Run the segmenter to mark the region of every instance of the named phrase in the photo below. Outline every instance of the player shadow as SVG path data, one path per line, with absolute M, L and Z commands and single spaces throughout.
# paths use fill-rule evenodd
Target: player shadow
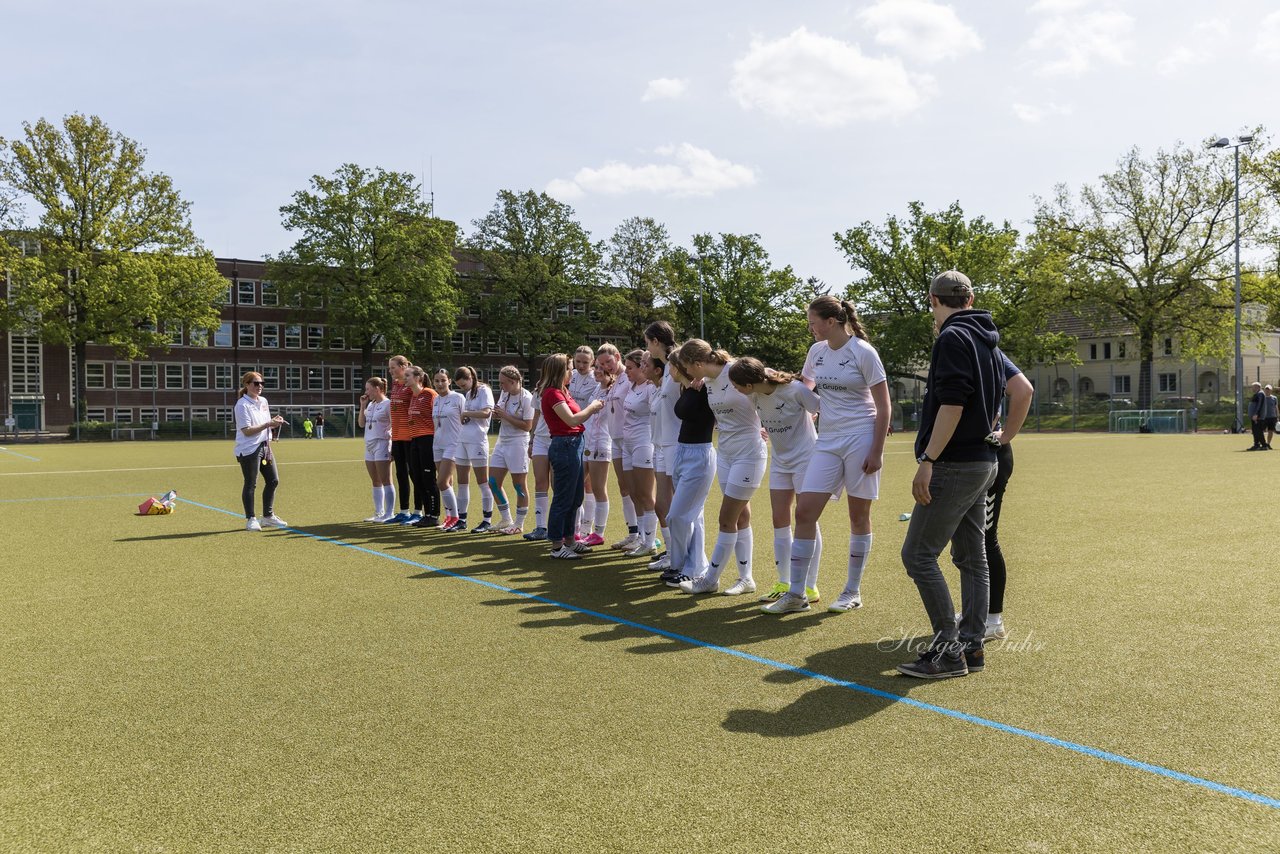
M 118 543 L 175 540 L 243 533 L 243 528 L 235 529 L 157 534 L 145 536 L 127 537 L 116 538 L 114 541 Z

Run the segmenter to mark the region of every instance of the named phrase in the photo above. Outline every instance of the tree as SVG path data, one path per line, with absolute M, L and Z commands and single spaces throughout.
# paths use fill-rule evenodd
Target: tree
M 502 190 L 489 213 L 473 223 L 475 229 L 466 244 L 482 263 L 482 272 L 468 283 L 468 301 L 480 310 L 479 331 L 517 344 L 530 372 L 541 357 L 552 352 L 570 351 L 585 341 L 593 329 L 610 328 L 605 315 L 617 309 L 616 297 L 603 288 L 602 246 L 593 242 L 587 230 L 577 221 L 572 207 L 543 193 Z
M 1165 335 L 1180 337 L 1185 349 L 1211 351 L 1216 340 L 1220 344 L 1233 304 L 1234 284 L 1229 270 L 1234 240 L 1234 183 L 1230 159 L 1180 146 L 1172 151 L 1159 151 L 1148 160 L 1133 148 L 1120 159 L 1115 170 L 1075 193 L 1060 185 L 1051 200 L 1038 200 L 1035 242 L 1064 259 L 1061 272 L 1066 304 L 1117 315 L 1133 326 L 1138 341 L 1140 366 L 1137 405 L 1145 409 L 1151 402 L 1154 342 Z M 1248 239 L 1261 225 L 1260 209 L 1241 194 L 1241 238 Z
M 360 347 L 364 376 L 372 376 L 374 349 L 413 351 L 419 330 L 428 330 L 447 338 L 455 328 L 459 302 L 454 256 L 459 234 L 456 224 L 433 217 L 412 174 L 365 168 L 350 163 L 340 166 L 331 177 L 312 176 L 308 189 L 295 192 L 291 203 L 280 207 L 283 227 L 301 235 L 290 249 L 268 260 L 268 274 L 276 284 L 282 304 L 299 306 L 304 316 L 326 310 L 329 338 L 339 337 Z
M 620 224 L 608 242 L 606 265 L 620 298 L 616 311 L 617 319 L 628 336 L 628 340 L 639 341 L 646 326 L 655 319 L 669 319 L 670 310 L 655 307 L 658 294 L 665 291 L 668 268 L 664 261 L 672 249 L 666 227 L 651 218 L 631 217 Z
M 157 324 L 183 324 L 193 329 L 217 326 L 221 301 L 227 285 L 210 253 L 202 247 L 191 228 L 189 203 L 182 199 L 167 175 L 145 171 L 145 151 L 134 141 L 110 129 L 99 117 L 74 114 L 64 119 L 61 129 L 44 119 L 24 126 L 24 137 L 0 151 L 0 182 L 29 199 L 41 210 L 37 223 L 18 225 L 25 253 L 10 269 L 12 284 L 8 302 L 0 305 L 0 327 L 37 334 L 45 343 L 70 345 L 76 357 L 77 418 L 84 418 L 86 352 L 89 342 L 111 345 L 122 358 L 140 358 L 150 346 L 167 348 L 169 339 Z

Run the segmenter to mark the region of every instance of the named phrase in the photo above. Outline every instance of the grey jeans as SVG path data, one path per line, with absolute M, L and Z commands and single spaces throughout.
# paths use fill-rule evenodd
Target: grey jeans
M 989 582 L 984 533 L 986 493 L 995 479 L 998 465 L 994 462 L 939 462 L 934 464 L 930 484 L 931 503 L 926 506 L 917 503 L 913 511 L 901 553 L 906 572 L 916 583 L 932 627 L 934 645 L 954 650 L 957 639 L 965 646 L 981 645 L 989 603 Z M 937 560 L 949 540 L 951 544 L 951 556 L 961 575 L 962 620 L 957 628 L 953 603 L 947 583 Z

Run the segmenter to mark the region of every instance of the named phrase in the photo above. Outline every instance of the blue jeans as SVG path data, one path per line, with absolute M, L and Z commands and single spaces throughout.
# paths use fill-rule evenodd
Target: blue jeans
M 568 436 L 556 436 L 551 439 L 548 456 L 552 472 L 553 497 L 549 510 L 547 524 L 547 539 L 552 543 L 568 538 L 572 541 L 576 512 L 583 502 L 584 496 L 582 445 L 582 432 Z

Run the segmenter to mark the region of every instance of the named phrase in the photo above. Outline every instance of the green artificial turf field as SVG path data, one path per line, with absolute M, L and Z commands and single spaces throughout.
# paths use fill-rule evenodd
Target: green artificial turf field
M 660 586 L 640 561 L 605 550 L 577 563 L 548 560 L 541 544 L 362 524 L 370 497 L 358 440 L 284 441 L 277 509 L 293 530 L 247 534 L 238 510 L 240 477 L 228 442 L 16 445 L 0 452 L 0 847 L 6 850 L 694 851 L 1242 851 L 1280 848 L 1280 722 L 1275 615 L 1280 612 L 1280 565 L 1268 531 L 1280 454 L 1242 453 L 1242 437 L 1194 436 L 1021 436 L 1000 532 L 1009 567 L 1005 643 L 990 646 L 986 672 L 932 684 L 894 676 L 893 665 L 913 657 L 902 641 L 927 632 L 921 601 L 898 560 L 914 467 L 908 437 L 890 438 L 861 612 L 762 616 L 753 597 L 686 597 Z M 821 590 L 828 599 L 844 584 L 844 504 L 827 510 Z M 756 579 L 773 581 L 767 492 L 755 499 Z M 131 516 L 141 497 L 173 488 L 185 499 L 172 517 Z M 608 539 L 624 531 L 615 499 Z

